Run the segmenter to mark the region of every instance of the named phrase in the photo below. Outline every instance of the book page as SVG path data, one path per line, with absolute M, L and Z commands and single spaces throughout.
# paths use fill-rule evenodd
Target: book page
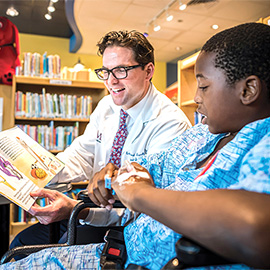
M 51 153 L 45 149 L 18 127 L 14 127 L 14 128 L 0 132 L 0 193 L 26 210 L 28 210 L 34 202 L 34 199 L 30 197 L 29 192 L 45 186 L 57 174 L 64 168 L 64 163 L 62 162 Z

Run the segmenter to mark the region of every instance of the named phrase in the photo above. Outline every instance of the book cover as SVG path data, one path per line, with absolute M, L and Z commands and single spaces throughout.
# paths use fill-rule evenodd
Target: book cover
M 44 187 L 48 182 L 64 168 L 64 163 L 62 162 L 56 157 L 45 149 L 18 127 L 15 127 L 10 129 L 0 132 L 0 194 L 1 194 L 27 211 L 28 211 L 35 201 L 36 198 L 31 197 L 29 193 L 34 190 Z

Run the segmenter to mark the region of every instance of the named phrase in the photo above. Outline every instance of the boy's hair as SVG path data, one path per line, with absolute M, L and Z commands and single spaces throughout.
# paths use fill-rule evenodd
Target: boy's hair
M 270 93 L 270 28 L 268 25 L 260 23 L 245 23 L 218 33 L 208 40 L 202 48 L 202 51 L 216 53 L 215 62 L 215 67 L 223 69 L 227 77 L 227 82 L 232 85 L 238 81 L 252 75 L 256 75 L 260 80 L 265 82 Z
M 118 46 L 132 49 L 136 61 L 143 66 L 151 62 L 154 64 L 154 49 L 145 36 L 141 33 L 134 30 L 130 31 L 122 30 L 124 31 L 112 31 L 106 34 L 97 44 L 98 48 L 98 55 L 102 55 L 107 47 L 112 46 Z

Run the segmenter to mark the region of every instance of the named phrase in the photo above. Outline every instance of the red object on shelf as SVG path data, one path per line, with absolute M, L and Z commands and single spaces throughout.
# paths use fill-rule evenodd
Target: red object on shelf
M 20 66 L 19 53 L 20 55 L 19 42 L 19 35 L 17 27 L 10 21 L 6 17 L 0 16 L 0 84 L 12 85 L 12 78 L 15 73 L 16 66 Z

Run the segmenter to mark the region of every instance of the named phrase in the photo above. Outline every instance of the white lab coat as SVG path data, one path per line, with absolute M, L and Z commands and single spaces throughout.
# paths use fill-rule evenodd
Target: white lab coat
M 163 94 L 158 91 L 151 83 L 147 95 L 137 104 L 127 111 L 129 120 L 127 120 L 128 135 L 122 151 L 121 164 L 126 160 L 139 162 L 143 156 L 162 151 L 167 149 L 173 139 L 190 127 L 190 122 L 181 110 L 174 104 Z M 109 158 L 113 140 L 119 126 L 120 106 L 115 105 L 110 95 L 108 95 L 101 100 L 90 117 L 90 121 L 83 135 L 79 136 L 66 150 L 57 156 L 66 164 L 64 169 L 53 179 L 51 183 L 60 183 L 75 182 L 89 179 L 107 164 Z

